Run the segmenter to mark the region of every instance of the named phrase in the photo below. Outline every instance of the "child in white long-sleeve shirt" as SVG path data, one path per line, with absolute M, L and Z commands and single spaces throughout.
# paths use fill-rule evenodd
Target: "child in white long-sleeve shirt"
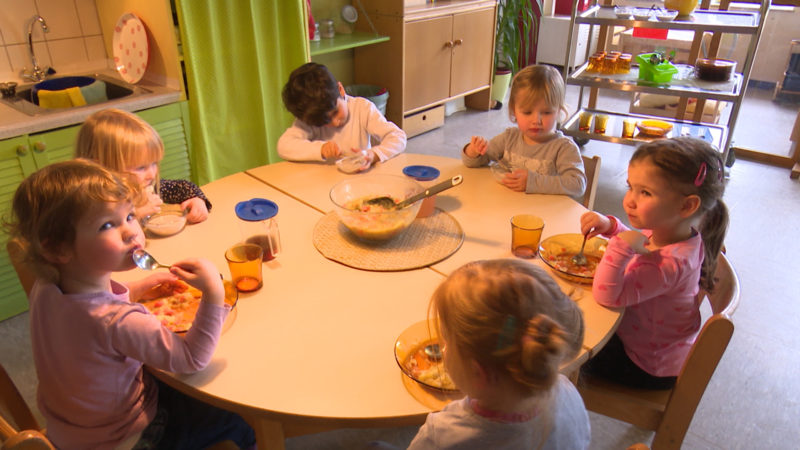
M 508 107 L 510 120 L 518 126 L 509 128 L 489 141 L 479 136 L 473 136 L 462 152 L 463 163 L 468 167 L 486 166 L 491 161 L 502 161 L 513 170 L 502 178 L 502 184 L 515 191 L 543 194 L 564 194 L 577 199 L 583 195 L 586 187 L 586 179 L 582 159 L 577 145 L 557 129 L 558 117 L 565 109 L 565 89 L 562 77 L 556 69 L 545 65 L 533 65 L 523 69 L 513 78 Z
M 406 134 L 393 123 L 385 119 L 372 102 L 364 98 L 347 96 L 344 88 L 324 65 L 310 62 L 294 70 L 282 92 L 284 106 L 297 118 L 278 140 L 278 153 L 284 159 L 292 161 L 325 161 L 355 154 L 364 150 L 367 156 L 363 171 L 378 161 L 384 161 L 404 151 L 406 146 Z M 379 143 L 373 147 L 370 141 L 374 138 Z
M 39 408 L 45 418 L 48 438 L 60 449 L 163 448 L 203 448 L 228 439 L 243 447 L 254 444 L 254 431 L 237 415 L 196 401 L 155 380 L 143 370 L 143 363 L 160 370 L 187 373 L 202 369 L 210 362 L 229 308 L 224 304 L 224 289 L 215 266 L 207 260 L 188 259 L 174 263 L 168 272 L 160 272 L 126 286 L 111 279 L 112 272 L 134 269 L 132 253 L 144 245 L 144 235 L 134 213 L 133 200 L 139 190 L 127 180 L 88 160 L 78 159 L 45 166 L 22 182 L 13 197 L 10 237 L 23 248 L 24 263 L 38 275 L 29 295 L 32 349 L 39 382 L 37 396 Z M 194 324 L 184 337 L 174 334 L 135 300 L 150 288 L 163 283 L 174 283 L 180 278 L 203 292 Z

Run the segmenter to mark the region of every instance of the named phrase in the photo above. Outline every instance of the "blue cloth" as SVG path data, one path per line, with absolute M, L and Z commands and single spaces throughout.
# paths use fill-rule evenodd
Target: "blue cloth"
M 96 80 L 90 84 L 86 86 L 80 87 L 81 92 L 85 100 L 88 105 L 94 104 L 106 101 L 108 100 L 106 92 L 106 83 L 101 80 Z

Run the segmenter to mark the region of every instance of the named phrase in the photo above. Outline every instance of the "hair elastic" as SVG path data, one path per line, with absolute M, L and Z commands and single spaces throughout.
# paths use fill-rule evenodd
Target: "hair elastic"
M 516 330 L 516 317 L 511 315 L 507 315 L 505 319 L 501 330 L 499 334 L 495 351 L 501 351 L 505 349 L 512 344 L 513 340 Z
M 704 162 L 702 162 L 699 169 L 693 184 L 697 187 L 698 187 L 702 186 L 707 174 L 707 164 Z

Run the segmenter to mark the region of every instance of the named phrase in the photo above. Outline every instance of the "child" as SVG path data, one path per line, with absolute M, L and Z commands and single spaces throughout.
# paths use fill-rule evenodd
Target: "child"
M 724 191 L 722 159 L 714 148 L 702 140 L 681 137 L 654 141 L 641 145 L 632 156 L 628 169 L 628 189 L 622 203 L 632 226 L 643 232 L 630 230 L 615 217 L 588 212 L 581 217 L 581 227 L 583 234 L 612 236 L 594 277 L 593 294 L 596 301 L 605 306 L 627 308 L 616 334 L 602 351 L 585 365 L 584 371 L 632 386 L 650 389 L 667 389 L 673 386 L 700 327 L 701 319 L 695 296 L 701 288 L 711 292 L 713 288 L 713 275 L 728 223 L 727 209 L 721 198 Z
M 146 122 L 134 114 L 116 109 L 105 109 L 97 112 L 88 117 L 80 129 L 76 145 L 75 157 L 93 160 L 114 171 L 129 173 L 137 179 L 147 196 L 147 202 L 142 205 L 137 204 L 136 215 L 141 219 L 160 211 L 162 201 L 169 204 L 179 204 L 181 208 L 187 212 L 187 223 L 198 223 L 207 219 L 211 204 L 199 187 L 187 180 L 167 180 L 159 179 L 159 163 L 164 155 L 164 145 L 158 133 Z
M 473 262 L 458 269 L 439 286 L 433 295 L 430 308 L 437 321 L 443 347 L 445 367 L 456 385 L 467 396 L 448 405 L 440 412 L 430 414 L 408 449 L 482 448 L 503 449 L 583 449 L 588 447 L 591 436 L 588 416 L 578 391 L 558 370 L 561 362 L 577 354 L 583 341 L 584 325 L 580 309 L 542 269 L 518 260 L 505 259 Z
M 311 62 L 303 65 L 293 71 L 282 91 L 283 104 L 296 118 L 292 126 L 288 128 L 278 140 L 278 153 L 284 159 L 292 161 L 320 161 L 331 160 L 365 151 L 367 156 L 363 170 L 380 161 L 385 161 L 404 151 L 406 146 L 406 135 L 399 127 L 385 119 L 372 102 L 362 97 L 353 97 L 346 95 L 344 88 L 324 65 Z M 371 138 L 380 141 L 378 145 L 371 147 Z
M 463 163 L 468 167 L 478 167 L 486 165 L 491 161 L 502 161 L 513 170 L 504 176 L 502 184 L 514 191 L 545 194 L 563 194 L 579 199 L 585 191 L 586 181 L 582 159 L 578 147 L 571 138 L 565 136 L 557 128 L 558 115 L 566 113 L 564 84 L 560 73 L 549 65 L 534 65 L 526 67 L 516 74 L 512 81 L 508 107 L 510 120 L 518 126 L 509 128 L 489 141 L 479 136 L 473 136 L 462 152 Z
M 199 371 L 209 364 L 229 308 L 224 303 L 224 289 L 215 266 L 207 260 L 188 259 L 174 263 L 169 272 L 160 272 L 126 286 L 111 279 L 112 272 L 134 269 L 132 252 L 144 245 L 144 237 L 131 202 L 137 187 L 92 161 L 79 159 L 48 165 L 23 181 L 14 195 L 9 232 L 24 250 L 25 261 L 38 275 L 29 296 L 32 349 L 39 382 L 37 397 L 39 409 L 47 421 L 47 435 L 58 448 L 110 448 L 138 442 L 141 448 L 201 448 L 230 438 L 241 445 L 253 445 L 254 433 L 239 416 L 195 401 L 156 381 L 143 370 L 143 364 L 159 369 L 181 373 Z M 164 328 L 158 318 L 134 301 L 151 287 L 181 278 L 204 293 L 193 325 L 183 338 Z

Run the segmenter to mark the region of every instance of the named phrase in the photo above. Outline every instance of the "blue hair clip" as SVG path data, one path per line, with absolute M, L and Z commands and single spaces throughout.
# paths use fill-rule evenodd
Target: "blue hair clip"
M 513 340 L 516 330 L 516 317 L 511 315 L 507 315 L 501 330 L 499 334 L 495 351 L 501 351 L 505 349 L 512 344 Z

